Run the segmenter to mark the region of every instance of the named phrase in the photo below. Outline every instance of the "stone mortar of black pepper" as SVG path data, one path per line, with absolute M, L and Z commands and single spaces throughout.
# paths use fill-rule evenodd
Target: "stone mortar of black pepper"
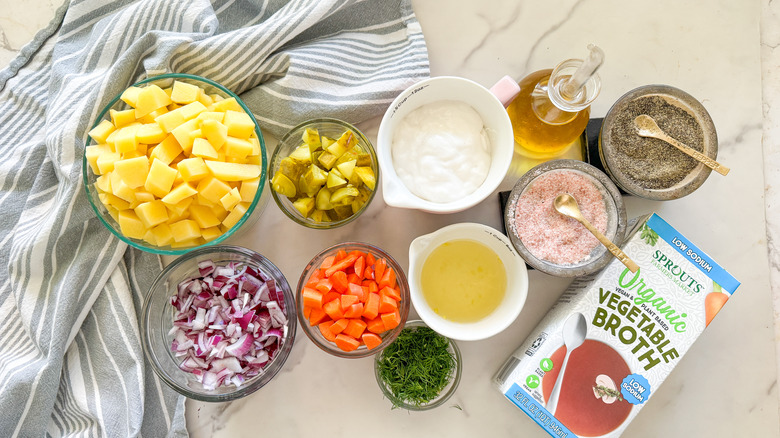
M 651 95 L 638 98 L 628 103 L 616 117 L 610 131 L 615 163 L 629 179 L 639 186 L 653 190 L 665 189 L 675 186 L 686 178 L 700 163 L 662 140 L 642 137 L 637 134 L 634 125 L 634 120 L 638 115 L 646 114 L 655 119 L 660 128 L 673 138 L 700 152 L 704 150 L 704 133 L 696 118 L 684 109 L 669 102 L 664 97 Z

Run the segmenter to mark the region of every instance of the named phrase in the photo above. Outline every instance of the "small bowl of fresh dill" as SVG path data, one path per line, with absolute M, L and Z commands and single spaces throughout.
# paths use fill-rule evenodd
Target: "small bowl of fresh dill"
M 408 321 L 396 339 L 375 357 L 375 374 L 377 382 L 385 397 L 391 401 L 394 408 L 402 408 L 411 411 L 420 411 L 427 410 L 443 405 L 455 392 L 460 382 L 462 371 L 461 353 L 454 341 L 437 333 L 420 320 Z

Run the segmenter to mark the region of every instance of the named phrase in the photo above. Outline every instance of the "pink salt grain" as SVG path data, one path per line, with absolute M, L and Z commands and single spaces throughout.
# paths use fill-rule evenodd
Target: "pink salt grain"
M 589 178 L 574 171 L 566 170 L 555 170 L 537 177 L 532 183 L 518 198 L 515 210 L 513 231 L 530 253 L 540 259 L 559 265 L 570 265 L 585 261 L 599 242 L 582 224 L 557 212 L 553 206 L 553 201 L 559 194 L 568 193 L 575 198 L 584 217 L 598 230 L 605 234 L 608 220 L 605 203 L 599 190 Z

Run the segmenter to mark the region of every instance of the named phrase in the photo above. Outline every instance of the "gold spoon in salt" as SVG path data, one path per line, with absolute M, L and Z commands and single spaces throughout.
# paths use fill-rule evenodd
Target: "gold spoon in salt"
M 574 197 L 565 193 L 557 196 L 553 202 L 554 208 L 561 214 L 577 220 L 584 226 L 621 262 L 634 274 L 638 269 L 638 265 L 634 262 L 619 248 L 584 218 Z
M 666 142 L 712 169 L 720 174 L 725 176 L 729 173 L 730 169 L 720 164 L 716 161 L 666 134 L 657 124 L 651 116 L 643 114 L 638 116 L 634 120 L 634 125 L 638 136 L 655 138 Z

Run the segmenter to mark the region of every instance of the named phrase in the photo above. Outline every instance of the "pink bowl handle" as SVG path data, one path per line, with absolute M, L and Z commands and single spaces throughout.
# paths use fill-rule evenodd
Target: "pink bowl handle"
M 508 106 L 520 91 L 520 88 L 516 81 L 509 76 L 504 76 L 488 90 L 497 97 L 504 107 Z

